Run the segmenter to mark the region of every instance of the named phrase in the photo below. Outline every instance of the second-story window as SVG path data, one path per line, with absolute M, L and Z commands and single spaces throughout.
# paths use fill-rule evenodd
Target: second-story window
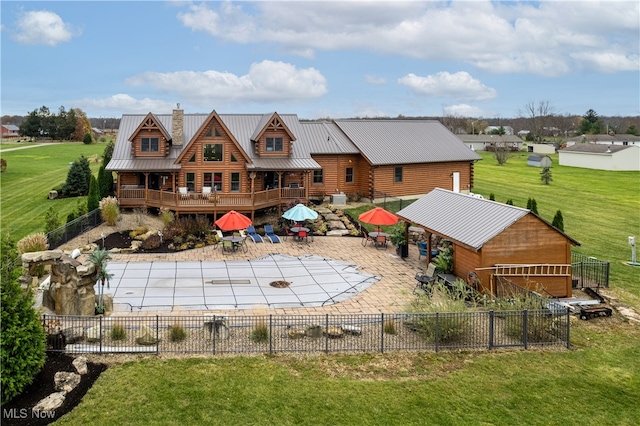
M 282 152 L 283 150 L 283 138 L 279 137 L 279 138 L 266 137 L 266 151 L 269 152 Z
M 158 152 L 159 150 L 159 139 L 157 138 L 142 138 L 141 141 L 141 152 Z
M 231 188 L 230 188 L 232 192 L 239 192 L 240 190 L 240 173 L 236 172 L 232 172 L 230 175 L 231 184 Z
M 203 149 L 203 161 L 223 161 L 223 144 L 204 144 Z
M 396 166 L 394 169 L 394 182 L 397 183 L 402 183 L 403 181 L 403 168 L 399 166 Z

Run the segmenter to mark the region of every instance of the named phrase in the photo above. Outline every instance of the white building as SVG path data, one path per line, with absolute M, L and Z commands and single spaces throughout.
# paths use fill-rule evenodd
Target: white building
M 640 171 L 640 146 L 634 145 L 608 145 L 592 143 L 578 143 L 559 151 L 559 165 L 565 166 L 614 171 Z

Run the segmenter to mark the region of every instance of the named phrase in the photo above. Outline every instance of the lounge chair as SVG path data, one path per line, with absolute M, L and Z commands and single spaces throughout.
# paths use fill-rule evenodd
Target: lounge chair
M 276 235 L 273 229 L 272 225 L 266 225 L 264 226 L 265 232 L 265 238 L 270 239 L 268 240 L 272 243 L 281 243 L 281 242 L 280 238 Z
M 188 199 L 190 196 L 189 192 L 187 187 L 178 187 L 178 191 L 181 199 Z
M 213 232 L 215 232 L 217 236 L 219 241 L 222 241 L 224 236 L 221 230 L 218 229 Z
M 414 289 L 414 293 L 420 291 L 424 292 L 427 296 L 431 295 L 433 283 L 434 283 L 436 278 L 435 273 L 436 267 L 434 263 L 429 263 L 427 270 L 423 273 L 416 274 L 415 279 L 418 281 Z
M 419 261 L 422 256 L 428 257 L 427 242 L 421 241 L 420 241 L 416 243 L 418 244 L 417 245 L 419 250 Z
M 202 187 L 202 191 L 201 196 L 203 199 L 207 199 L 210 197 L 211 193 L 211 187 Z
M 249 238 L 251 238 L 254 243 L 261 243 L 263 242 L 263 238 L 257 233 L 254 226 L 252 225 L 247 228 L 247 233 Z

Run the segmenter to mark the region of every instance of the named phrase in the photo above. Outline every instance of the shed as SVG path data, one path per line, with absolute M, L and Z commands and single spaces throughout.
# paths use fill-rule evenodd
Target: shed
M 636 145 L 607 145 L 595 143 L 577 143 L 574 145 L 566 148 L 559 151 L 559 165 L 565 166 L 614 171 L 640 171 L 640 146 Z
M 552 167 L 552 161 L 550 157 L 545 155 L 546 156 L 541 156 L 537 155 L 533 154 L 535 155 L 530 155 L 527 160 L 527 164 L 528 166 L 544 168 L 548 168 Z
M 569 297 L 572 291 L 571 278 L 571 247 L 579 243 L 537 215 L 526 209 L 437 188 L 396 213 L 400 218 L 416 226 L 422 227 L 428 235 L 435 234 L 451 242 L 453 247 L 454 275 L 465 279 L 473 271 L 479 276 L 481 292 L 495 293 L 495 275 L 501 275 L 520 285 L 553 297 Z

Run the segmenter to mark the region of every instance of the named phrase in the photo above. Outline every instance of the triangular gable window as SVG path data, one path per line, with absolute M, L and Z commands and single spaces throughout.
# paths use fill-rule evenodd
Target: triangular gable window
M 196 161 L 196 157 L 195 152 L 191 157 L 188 162 L 192 163 Z

